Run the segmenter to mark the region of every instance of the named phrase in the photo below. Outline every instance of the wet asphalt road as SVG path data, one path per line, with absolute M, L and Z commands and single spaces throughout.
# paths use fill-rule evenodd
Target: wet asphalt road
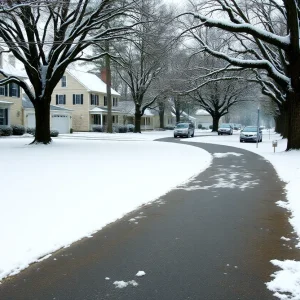
M 230 155 L 220 158 L 215 157 L 211 166 L 187 184 L 171 191 L 154 202 L 131 213 L 118 221 L 107 226 L 89 239 L 84 239 L 67 248 L 54 253 L 50 259 L 34 264 L 19 274 L 3 282 L 0 286 L 0 300 L 8 300 L 155 300 L 262 300 L 275 299 L 265 286 L 265 282 L 270 280 L 270 274 L 276 270 L 269 261 L 273 259 L 297 259 L 299 255 L 293 247 L 294 241 L 285 210 L 276 206 L 275 201 L 284 200 L 284 185 L 278 178 L 271 164 L 255 154 L 244 150 L 225 146 L 195 143 L 190 146 L 200 147 L 213 154 L 231 152 L 243 154 L 239 156 Z M 120 280 L 128 281 L 135 280 L 139 286 L 130 285 L 122 289 L 116 288 L 112 282 Z M 185 143 L 175 139 L 163 139 L 162 142 Z M 147 274 L 141 278 L 134 275 L 141 269 Z M 280 240 L 281 236 L 292 238 L 290 242 Z M 138 224 L 128 221 L 135 217 Z

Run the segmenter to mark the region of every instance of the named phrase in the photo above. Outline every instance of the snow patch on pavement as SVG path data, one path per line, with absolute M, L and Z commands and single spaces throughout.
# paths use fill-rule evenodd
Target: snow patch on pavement
M 138 271 L 136 275 L 138 277 L 140 277 L 145 275 L 147 274 L 143 271 Z
M 234 156 L 238 156 L 236 157 L 241 156 L 244 154 L 232 152 L 228 152 L 226 153 L 214 153 L 213 156 L 217 158 L 222 158 L 227 157 L 231 155 Z
M 275 278 L 266 284 L 269 290 L 275 292 L 274 296 L 280 299 L 299 300 L 300 298 L 300 262 L 289 260 L 282 261 L 276 260 L 272 260 L 273 265 L 277 266 L 281 268 L 281 270 L 277 271 L 271 276 Z

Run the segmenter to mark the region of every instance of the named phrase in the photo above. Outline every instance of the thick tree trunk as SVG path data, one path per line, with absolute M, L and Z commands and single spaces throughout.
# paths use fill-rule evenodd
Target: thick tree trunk
M 287 136 L 288 138 L 287 151 L 293 149 L 300 149 L 300 93 L 298 93 L 291 91 L 288 95 L 287 99 L 288 111 L 288 129 Z
M 180 121 L 180 110 L 178 109 L 177 111 L 177 108 L 175 113 L 176 117 L 176 123 L 179 123 Z
M 137 133 L 141 133 L 141 119 L 142 115 L 140 110 L 140 106 L 138 105 L 136 105 L 135 108 L 135 125 L 134 132 Z
M 107 101 L 107 133 L 111 133 L 113 132 L 112 121 L 112 105 L 111 86 L 111 71 L 110 56 L 108 55 L 105 56 L 106 76 L 106 81 Z M 108 54 L 109 52 L 109 42 L 107 39 L 105 42 L 105 49 Z M 106 28 L 108 28 L 108 26 L 106 23 Z
M 218 131 L 219 121 L 221 116 L 217 114 L 215 115 L 213 115 L 213 125 L 212 132 L 216 132 Z
M 159 114 L 160 128 L 163 129 L 165 128 L 164 119 L 164 111 L 165 113 L 164 105 L 160 104 L 162 105 L 159 105 Z
M 44 144 L 48 144 L 51 143 L 50 130 L 50 100 L 46 99 L 37 99 L 35 105 L 35 113 L 36 125 L 35 138 L 32 144 L 40 143 Z

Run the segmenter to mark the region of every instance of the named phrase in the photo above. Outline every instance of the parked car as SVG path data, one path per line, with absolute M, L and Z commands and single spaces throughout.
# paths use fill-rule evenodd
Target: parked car
M 174 131 L 174 138 L 178 137 L 182 137 L 184 136 L 189 138 L 190 137 L 194 137 L 194 125 L 191 123 L 178 123 L 175 128 Z
M 243 128 L 240 133 L 240 142 L 262 142 L 262 132 L 260 127 L 257 135 L 257 126 L 247 126 Z
M 218 135 L 229 134 L 227 135 L 232 135 L 233 133 L 233 129 L 231 125 L 229 124 L 228 124 L 224 123 L 226 124 L 221 124 L 218 129 Z

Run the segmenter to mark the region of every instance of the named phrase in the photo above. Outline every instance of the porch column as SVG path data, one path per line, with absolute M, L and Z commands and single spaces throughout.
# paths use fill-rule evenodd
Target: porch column
M 146 123 L 147 117 L 145 117 L 145 132 L 146 130 L 146 125 L 147 127 Z
M 101 120 L 101 124 L 99 124 L 103 126 L 103 117 L 102 113 L 100 114 Z

